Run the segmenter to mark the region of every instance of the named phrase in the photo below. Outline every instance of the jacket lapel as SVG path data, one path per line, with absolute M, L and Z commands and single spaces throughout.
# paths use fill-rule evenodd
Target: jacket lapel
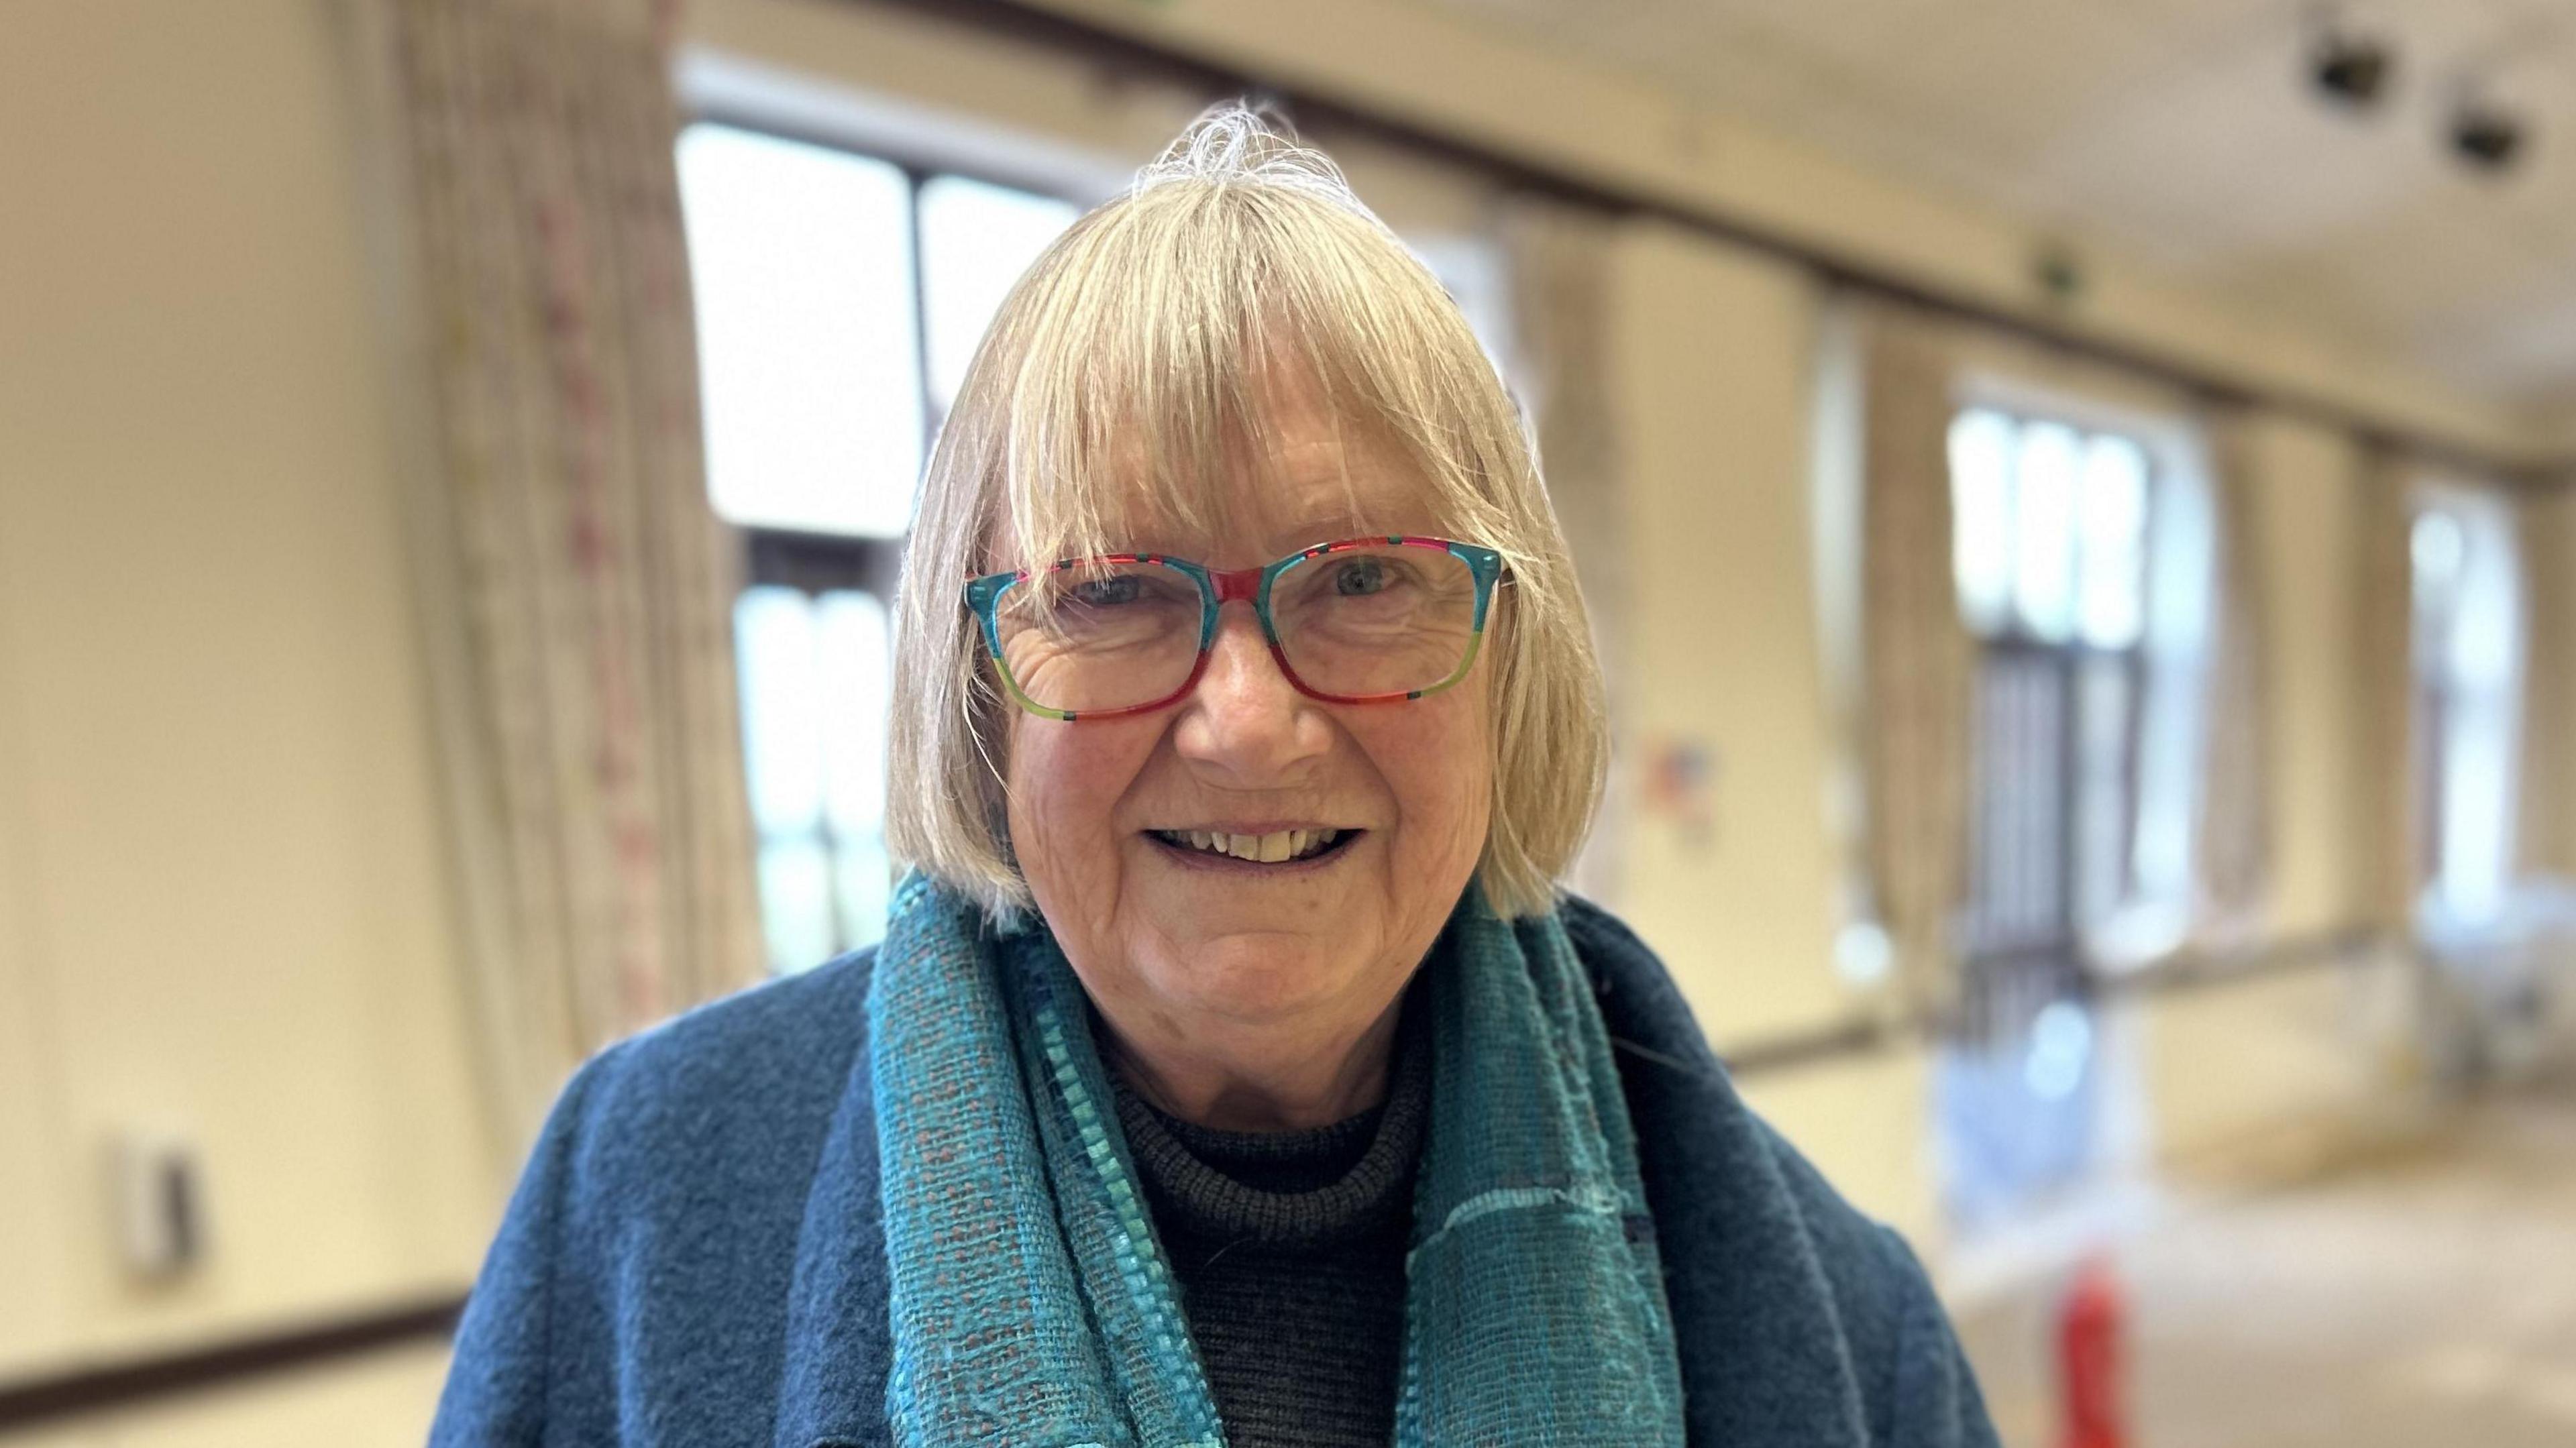
M 1870 1439 L 1860 1386 L 1826 1273 L 1768 1133 L 1737 1095 L 1661 962 L 1625 926 L 1589 903 L 1570 899 L 1563 908 L 1568 930 L 1592 973 L 1639 1142 L 1641 1175 L 1658 1237 L 1681 1364 L 1688 1438 L 1692 1444 L 1795 1443 L 1821 1448 L 1865 1448 Z
M 891 1434 L 884 1408 L 891 1335 L 870 1050 L 863 1045 L 855 1056 L 805 1204 L 788 1307 L 787 1360 L 781 1378 L 773 1448 L 889 1448 Z

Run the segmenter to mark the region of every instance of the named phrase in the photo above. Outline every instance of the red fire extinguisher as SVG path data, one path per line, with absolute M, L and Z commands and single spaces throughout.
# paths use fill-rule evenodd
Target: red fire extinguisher
M 2107 1257 L 2094 1257 L 2079 1270 L 2061 1304 L 2057 1327 L 2064 1424 L 2061 1448 L 2124 1448 L 2128 1441 L 2124 1426 L 2122 1389 L 2124 1296 Z

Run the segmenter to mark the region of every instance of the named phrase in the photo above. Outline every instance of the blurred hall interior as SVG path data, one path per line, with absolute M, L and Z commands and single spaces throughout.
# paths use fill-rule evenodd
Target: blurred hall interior
M 1527 411 L 1596 621 L 1616 737 L 1609 801 L 1573 885 L 1615 906 L 1663 954 L 1747 1097 L 1931 1266 L 2014 1448 L 2068 1443 L 2068 1358 L 2102 1347 L 2128 1443 L 2177 1448 L 2576 1442 L 2576 21 L 2551 0 L 1815 3 L 1811 0 L 1305 0 L 732 0 L 16 0 L 0 39 L 0 1444 L 29 1448 L 418 1443 L 446 1365 L 446 1336 L 546 1102 L 585 1054 L 697 1002 L 870 942 L 883 925 L 887 614 L 916 474 L 981 326 L 1026 261 L 1212 99 L 1268 97 L 1329 152 L 1456 296 Z

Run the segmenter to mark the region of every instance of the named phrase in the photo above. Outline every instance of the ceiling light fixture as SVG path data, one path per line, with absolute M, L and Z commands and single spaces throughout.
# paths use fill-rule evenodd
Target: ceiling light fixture
M 2349 110 L 2364 111 L 2375 108 L 2390 86 L 2396 64 L 2395 51 L 2385 40 L 2350 29 L 2335 6 L 2326 6 L 2314 12 L 2309 60 L 2309 79 L 2326 100 Z
M 2497 174 L 2510 168 L 2524 149 L 2528 134 L 2521 118 L 2495 101 L 2475 91 L 2465 91 L 2452 109 L 2449 125 L 2449 140 L 2455 154 L 2468 166 Z

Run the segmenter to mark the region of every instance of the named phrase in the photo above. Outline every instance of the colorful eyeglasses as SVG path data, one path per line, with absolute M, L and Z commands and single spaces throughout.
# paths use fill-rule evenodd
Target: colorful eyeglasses
M 1465 676 L 1474 662 L 1502 561 L 1495 550 L 1445 539 L 1382 534 L 1314 545 L 1260 568 L 1224 571 L 1161 554 L 1114 554 L 1063 560 L 1041 569 L 983 575 L 963 590 L 1009 693 L 1020 706 L 1039 716 L 1066 721 L 1142 713 L 1175 703 L 1197 683 L 1212 648 L 1222 603 L 1250 600 L 1273 656 L 1290 682 L 1307 696 L 1334 703 L 1402 702 L 1447 688 Z

